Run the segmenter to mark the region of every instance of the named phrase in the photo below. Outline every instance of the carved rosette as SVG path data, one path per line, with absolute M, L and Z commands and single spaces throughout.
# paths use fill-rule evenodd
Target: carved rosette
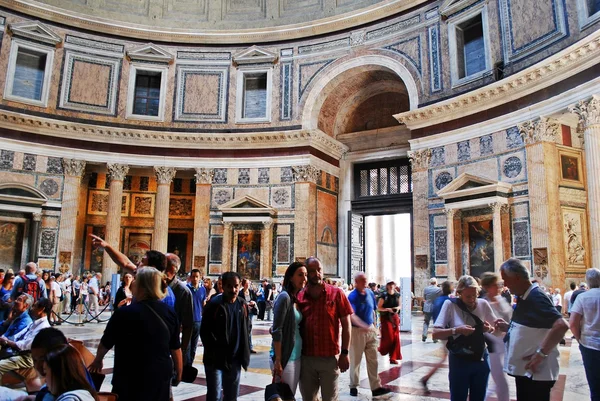
M 294 166 L 292 167 L 294 179 L 295 182 L 310 182 L 315 183 L 319 180 L 321 172 L 318 168 L 308 165 L 304 165 L 302 166 Z
M 163 184 L 167 184 L 170 185 L 176 173 L 176 168 L 163 166 L 155 166 L 154 168 L 157 179 L 157 181 L 159 185 Z
M 116 181 L 123 181 L 129 170 L 129 166 L 128 165 L 113 163 L 109 163 L 107 166 L 111 180 Z
M 62 161 L 64 174 L 69 176 L 80 177 L 82 176 L 85 170 L 86 162 L 82 160 L 70 159 L 64 158 Z
M 528 121 L 517 126 L 525 144 L 528 145 L 535 144 L 541 142 L 557 142 L 560 134 L 560 124 L 555 120 L 547 118 L 539 118 L 541 119 Z
M 213 180 L 214 174 L 214 169 L 202 168 L 196 168 L 196 172 L 195 176 L 196 180 L 196 184 L 211 184 Z
M 413 170 L 421 170 L 429 168 L 429 163 L 431 156 L 431 149 L 421 149 L 423 150 L 408 151 L 408 156 Z
M 579 118 L 579 124 L 584 130 L 588 127 L 594 125 L 600 125 L 600 95 L 594 95 L 591 100 L 585 101 L 580 101 L 576 104 L 568 107 L 568 110 L 572 113 L 576 114 Z

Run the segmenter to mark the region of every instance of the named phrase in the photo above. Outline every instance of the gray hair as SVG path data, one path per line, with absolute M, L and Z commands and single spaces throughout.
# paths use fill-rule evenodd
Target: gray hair
M 359 272 L 361 271 L 357 272 L 356 272 L 353 277 L 353 278 L 355 282 L 358 278 L 362 277 L 365 277 L 366 279 L 366 274 L 363 272 Z
M 429 282 L 430 284 L 435 285 L 437 284 L 437 279 L 436 277 L 432 277 Z
M 35 262 L 30 262 L 26 264 L 25 268 L 26 274 L 35 274 L 37 270 L 37 266 Z
M 468 275 L 464 275 L 459 278 L 458 283 L 456 288 L 456 292 L 460 294 L 462 291 L 468 288 L 476 288 L 478 292 L 482 289 L 481 288 L 477 282 L 472 276 Z
M 525 267 L 521 261 L 515 258 L 510 258 L 501 265 L 500 269 L 506 273 L 512 276 L 519 276 L 525 280 L 529 280 L 530 278 L 528 269 Z
M 30 295 L 26 293 L 22 293 L 18 296 L 25 296 L 25 304 L 27 305 L 27 309 L 30 309 L 34 302 L 34 298 Z
M 600 269 L 596 268 L 591 268 L 586 271 L 586 280 L 590 288 L 599 288 L 600 286 Z

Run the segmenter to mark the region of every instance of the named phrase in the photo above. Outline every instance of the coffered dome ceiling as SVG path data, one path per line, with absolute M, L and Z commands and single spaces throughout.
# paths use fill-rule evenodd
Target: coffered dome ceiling
M 37 17 L 73 26 L 121 36 L 158 41 L 197 43 L 255 43 L 294 39 L 348 29 L 402 12 L 428 1 L 424 0 L 0 0 L 0 5 Z

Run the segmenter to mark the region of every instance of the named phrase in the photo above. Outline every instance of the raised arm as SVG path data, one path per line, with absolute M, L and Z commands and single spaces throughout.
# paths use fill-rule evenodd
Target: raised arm
M 116 249 L 101 238 L 93 234 L 89 234 L 92 239 L 92 245 L 97 246 L 103 247 L 109 256 L 118 266 L 131 272 L 136 272 L 137 267 L 127 256 Z

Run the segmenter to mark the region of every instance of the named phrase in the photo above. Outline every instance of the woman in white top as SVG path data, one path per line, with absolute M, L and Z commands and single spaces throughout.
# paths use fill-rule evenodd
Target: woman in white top
M 506 376 L 503 371 L 504 363 L 505 346 L 503 341 L 504 333 L 499 331 L 492 334 L 486 334 L 486 337 L 492 345 L 490 352 L 490 362 L 491 374 L 495 384 L 495 390 L 498 401 L 509 401 L 510 399 L 508 384 Z M 484 299 L 488 302 L 497 318 L 501 318 L 507 322 L 511 320 L 513 310 L 505 298 L 500 295 L 498 281 L 499 279 L 497 274 L 490 272 L 486 272 L 481 277 L 481 286 L 485 291 L 485 295 Z
M 478 297 L 480 288 L 475 279 L 470 276 L 463 276 L 459 279 L 456 289 L 458 298 L 446 300 L 434 325 L 433 340 L 448 340 L 447 347 L 449 351 L 449 380 L 451 401 L 466 401 L 468 397 L 470 401 L 485 401 L 490 370 L 484 335 L 494 331 L 493 325 L 496 317 L 488 302 Z
M 89 293 L 88 284 L 90 278 L 89 275 L 84 275 L 82 278 L 81 285 L 80 283 L 79 297 L 77 302 L 78 304 L 78 312 L 79 314 L 83 314 L 85 313 L 84 309 L 84 305 L 87 306 L 88 302 L 88 297 Z
M 586 276 L 586 280 L 590 288 L 589 290 L 582 293 L 577 297 L 571 308 L 570 327 L 573 334 L 580 344 L 579 348 L 581 352 L 592 401 L 600 400 L 600 270 L 596 268 L 587 269 Z

